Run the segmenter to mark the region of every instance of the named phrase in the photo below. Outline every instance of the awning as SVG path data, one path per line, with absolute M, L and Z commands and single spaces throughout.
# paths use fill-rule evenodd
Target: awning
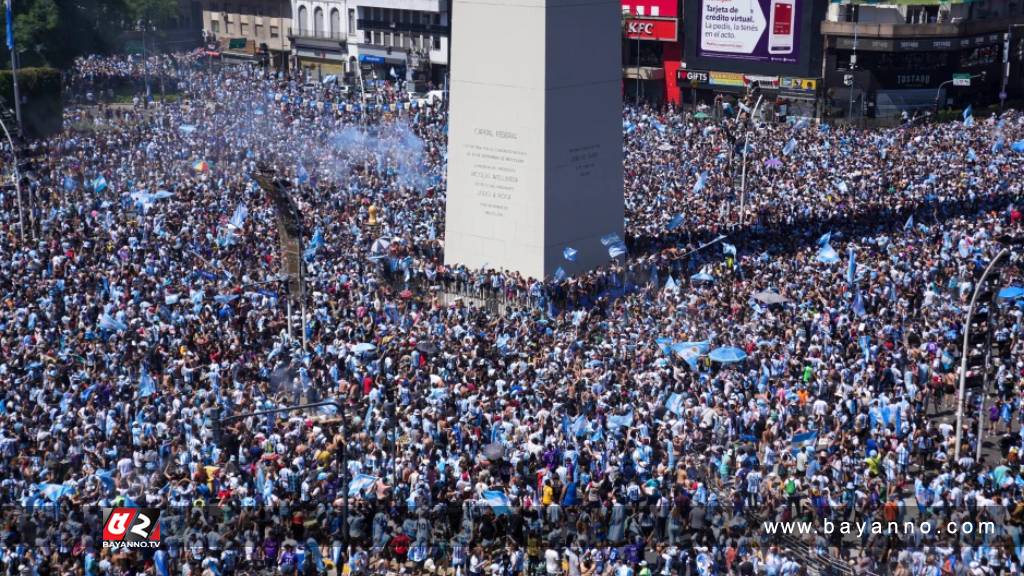
M 623 67 L 623 77 L 629 79 L 652 80 L 663 80 L 665 76 L 664 68 L 660 67 Z

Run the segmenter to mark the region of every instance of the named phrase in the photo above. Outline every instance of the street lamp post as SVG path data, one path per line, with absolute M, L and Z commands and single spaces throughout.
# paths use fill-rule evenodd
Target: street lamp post
M 961 447 L 965 390 L 971 319 L 974 315 L 977 299 L 991 272 L 998 263 L 1009 254 L 1009 249 L 1004 247 L 988 265 L 975 286 L 965 320 L 964 333 L 959 380 L 959 388 L 957 400 L 956 429 L 954 459 L 959 460 Z M 987 375 L 989 350 L 986 350 L 985 370 Z M 979 435 L 978 441 L 978 453 L 980 457 L 980 449 L 981 439 Z M 983 416 L 979 411 L 978 418 L 982 420 Z M 982 429 L 979 423 L 979 434 Z M 983 382 L 987 381 L 983 375 Z M 981 392 L 984 393 L 984 384 Z
M 934 109 L 937 116 L 940 108 L 940 99 L 942 88 L 954 82 L 954 78 L 941 83 L 937 88 L 934 103 Z M 983 72 L 978 74 L 969 76 L 969 79 L 974 80 L 972 79 L 985 78 L 985 73 Z
M 744 140 L 742 158 L 741 183 L 741 194 L 740 219 L 741 226 L 744 221 L 745 201 L 746 172 L 749 136 L 751 125 L 763 100 L 763 94 L 761 94 L 751 112 L 744 135 Z
M 348 439 L 344 404 L 337 399 L 250 412 L 230 416 L 214 420 L 213 425 L 214 440 L 216 444 L 221 444 L 221 431 L 224 424 L 251 417 L 291 412 L 327 406 L 335 407 L 340 417 L 342 434 L 343 438 L 339 452 L 339 458 L 342 471 L 341 486 L 343 498 L 342 513 L 342 533 L 343 543 L 348 547 L 349 537 L 348 515 L 349 501 L 347 446 Z
M 15 146 L 6 125 L 0 117 L 0 128 L 2 128 L 4 133 L 11 148 L 15 186 L 17 197 L 17 202 L 19 221 L 19 227 L 20 239 L 23 243 L 25 239 L 24 219 L 21 190 L 20 187 L 20 174 L 18 166 L 18 161 Z

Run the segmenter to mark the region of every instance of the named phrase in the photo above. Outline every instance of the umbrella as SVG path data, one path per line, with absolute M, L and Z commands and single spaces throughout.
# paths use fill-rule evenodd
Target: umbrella
M 743 361 L 747 355 L 743 350 L 735 347 L 720 347 L 710 352 L 709 356 L 712 361 L 725 364 L 732 363 L 737 363 Z
M 371 247 L 371 251 L 378 254 L 385 252 L 389 249 L 390 245 L 390 240 L 383 238 L 378 238 L 372 243 Z
M 361 343 L 353 346 L 353 352 L 360 355 L 373 353 L 376 349 L 375 345 L 371 343 Z
M 1015 286 L 1010 286 L 1001 289 L 998 294 L 1000 299 L 1015 299 L 1019 298 L 1024 295 L 1024 288 Z
M 665 143 L 658 146 L 657 149 L 661 151 L 669 151 L 673 150 L 673 148 L 670 144 L 666 143 Z
M 709 115 L 704 112 L 698 112 L 693 115 L 693 118 L 698 119 L 708 119 Z
M 691 281 L 696 283 L 705 282 L 714 282 L 715 278 L 709 274 L 705 272 L 702 272 L 695 274 L 690 277 Z
M 778 293 L 770 291 L 763 291 L 754 294 L 753 298 L 758 301 L 769 305 L 787 303 L 788 299 Z
M 431 355 L 436 354 L 438 350 L 437 346 L 432 342 L 426 341 L 422 341 L 416 344 L 416 350 L 426 355 Z
M 769 168 L 774 168 L 776 169 L 782 167 L 782 162 L 778 158 L 774 157 L 766 160 L 764 165 Z

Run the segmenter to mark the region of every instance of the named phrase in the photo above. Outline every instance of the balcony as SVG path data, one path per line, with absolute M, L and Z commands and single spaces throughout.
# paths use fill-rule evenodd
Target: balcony
M 301 29 L 289 29 L 289 37 L 296 39 L 306 39 L 325 40 L 344 41 L 347 37 L 345 33 L 341 31 L 332 31 Z
M 401 32 L 412 32 L 418 34 L 447 36 L 448 32 L 448 27 L 444 25 L 425 24 L 419 23 L 386 21 L 382 20 L 358 19 L 358 28 L 362 30 L 388 31 Z
M 1011 24 L 1024 24 L 1024 16 L 1014 16 L 1000 19 L 976 20 L 952 23 L 903 24 L 881 23 L 863 23 L 823 21 L 821 27 L 822 34 L 828 36 L 858 36 L 862 38 L 908 39 L 913 38 L 970 36 L 998 32 L 1005 32 Z
M 295 29 L 289 29 L 288 35 L 291 40 L 293 45 L 297 48 L 304 48 L 323 51 L 336 51 L 345 46 L 349 37 L 341 30 L 321 31 L 297 28 Z

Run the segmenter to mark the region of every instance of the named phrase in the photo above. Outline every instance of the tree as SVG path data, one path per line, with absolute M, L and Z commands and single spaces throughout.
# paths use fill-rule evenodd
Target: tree
M 163 24 L 175 18 L 178 14 L 178 9 L 179 5 L 177 0 L 123 0 L 127 14 L 132 18 L 133 22 L 142 22 L 149 26 Z
M 53 42 L 60 20 L 60 15 L 58 7 L 54 0 L 34 0 L 25 3 L 29 5 L 27 11 L 18 13 L 14 19 L 14 35 L 16 44 L 21 54 L 22 65 L 29 64 L 40 64 L 48 62 L 47 53 L 58 46 Z

